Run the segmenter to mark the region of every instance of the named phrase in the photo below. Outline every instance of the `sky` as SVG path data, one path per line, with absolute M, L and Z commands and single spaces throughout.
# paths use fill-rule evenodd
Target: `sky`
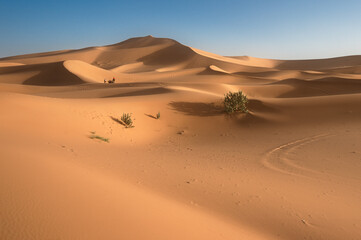
M 39 52 L 67 49 L 75 49 L 93 46 L 100 46 L 120 42 L 129 38 L 149 35 L 174 39 L 186 45 L 225 56 L 249 56 L 278 59 L 299 59 L 322 58 L 361 54 L 361 0 L 216 0 L 180 0 L 176 1 L 146 0 L 130 0 L 126 1 L 96 0 L 48 0 L 44 1 L 36 0 L 14 0 L 10 1 L 0 0 L 0 57 Z

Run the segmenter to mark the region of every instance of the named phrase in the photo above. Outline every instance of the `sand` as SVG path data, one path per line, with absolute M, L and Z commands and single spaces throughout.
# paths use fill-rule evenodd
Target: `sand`
M 240 239 L 328 239 L 361 239 L 361 120 L 361 56 L 354 56 L 315 60 L 276 60 L 247 57 L 225 57 L 189 47 L 172 40 L 146 36 L 107 46 L 25 55 L 0 59 L 0 239 Z M 222 108 L 222 98 L 226 92 L 242 90 L 250 100 L 248 114 L 227 115 Z M 125 113 L 132 113 L 135 128 L 126 128 L 117 121 Z M 95 135 L 110 140 L 107 142 L 90 137 Z M 115 77 L 116 82 L 112 84 L 102 83 Z M 160 119 L 154 118 L 159 111 Z

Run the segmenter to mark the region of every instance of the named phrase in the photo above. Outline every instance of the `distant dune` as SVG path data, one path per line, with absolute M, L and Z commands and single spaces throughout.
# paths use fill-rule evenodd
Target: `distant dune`
M 264 59 L 245 56 L 222 56 L 186 46 L 172 39 L 148 36 L 130 39 L 111 45 L 0 58 L 0 239 L 248 239 L 291 239 L 358 240 L 361 235 L 361 140 L 361 56 L 348 56 L 328 59 L 308 60 L 282 60 Z M 226 92 L 242 90 L 249 99 L 249 113 L 229 115 L 225 113 L 222 101 Z M 125 128 L 120 119 L 123 113 L 131 113 L 135 128 Z

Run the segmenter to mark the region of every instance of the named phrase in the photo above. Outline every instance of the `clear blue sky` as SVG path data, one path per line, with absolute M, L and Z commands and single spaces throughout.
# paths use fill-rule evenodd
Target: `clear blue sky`
M 259 57 L 285 59 L 323 58 L 337 56 L 361 54 L 361 0 L 214 0 L 181 0 L 177 1 L 143 0 L 112 1 L 108 0 L 43 0 L 14 0 L 10 1 L 0 0 L 0 57 L 29 53 L 65 49 L 71 49 L 116 43 L 132 37 L 149 35 L 172 38 L 193 47 L 223 55 L 246 55 Z

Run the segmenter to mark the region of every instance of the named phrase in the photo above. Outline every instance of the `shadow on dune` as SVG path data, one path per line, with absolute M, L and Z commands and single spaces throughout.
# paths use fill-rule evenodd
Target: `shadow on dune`
M 283 70 L 321 70 L 341 67 L 350 66 L 361 65 L 361 56 L 354 55 L 356 56 L 349 56 L 332 58 L 326 59 L 304 60 L 295 60 L 281 61 L 275 68 Z
M 163 86 L 166 84 L 159 82 L 121 82 L 123 83 L 115 82 L 117 83 L 107 84 L 109 83 L 103 84 L 105 83 L 93 83 L 89 85 L 92 86 L 96 89 L 97 88 L 129 88 L 134 87 L 141 88 L 154 87 L 158 87 Z
M 64 66 L 63 62 L 56 62 L 54 63 L 50 63 L 25 66 L 30 68 L 26 70 L 32 71 L 36 70 L 40 72 L 31 78 L 27 79 L 22 83 L 25 85 L 50 86 L 62 86 L 82 84 L 85 83 L 84 81 L 74 74 L 68 71 Z
M 138 59 L 137 61 L 141 61 L 142 62 L 146 65 L 161 65 L 166 66 L 183 62 L 190 59 L 197 54 L 188 47 L 178 43 L 175 44 L 160 50 Z
M 222 105 L 217 105 L 214 103 L 189 102 L 172 102 L 168 104 L 173 108 L 173 109 L 186 115 L 193 116 L 203 117 L 218 116 L 224 116 L 224 118 L 229 120 L 235 123 L 241 127 L 250 127 L 253 125 L 268 124 L 272 122 L 270 120 L 256 114 L 254 112 L 244 113 L 226 114 Z M 261 101 L 256 100 L 252 100 L 250 106 L 254 111 L 278 111 L 270 107 L 265 106 Z
M 5 58 L 1 58 L 2 61 L 5 60 L 9 61 L 14 60 L 20 59 L 37 58 L 43 57 L 54 56 L 60 55 L 77 51 L 80 51 L 78 50 L 58 50 L 60 51 L 55 51 L 39 53 L 34 53 L 22 55 L 6 57 Z
M 209 103 L 195 102 L 170 102 L 169 105 L 175 110 L 184 114 L 194 116 L 199 116 L 203 117 L 210 116 L 216 116 L 226 114 L 224 108 L 222 104 Z M 272 107 L 265 104 L 259 100 L 249 100 L 249 105 L 248 105 L 250 112 L 279 112 L 277 109 Z M 250 116 L 246 119 L 250 118 L 254 119 L 255 117 L 251 117 L 252 114 L 246 114 Z M 239 114 L 234 114 L 237 115 Z
M 216 103 L 212 103 L 192 102 L 170 102 L 169 105 L 175 110 L 184 114 L 194 116 L 200 116 L 204 117 L 209 116 L 215 116 L 220 115 L 225 113 L 223 107 L 215 104 Z
M 62 86 L 82 84 L 85 83 L 84 81 L 74 74 L 70 72 L 64 67 L 63 62 L 55 62 L 53 63 L 37 64 L 25 65 L 6 67 L 2 68 L 0 72 L 0 76 L 13 74 L 15 81 L 11 77 L 1 82 L 10 83 L 14 83 L 26 85 L 45 86 Z
M 263 102 L 259 100 L 254 99 L 250 99 L 252 100 L 249 100 L 248 107 L 250 112 L 254 112 L 271 113 L 278 113 L 281 111 L 274 107 L 273 107 L 268 104 L 266 104 Z
M 351 79 L 335 77 L 326 77 L 313 80 L 305 80 L 294 78 L 288 79 L 274 83 L 271 83 L 272 85 L 276 85 L 280 84 L 292 86 L 293 88 L 292 90 L 283 94 L 278 97 L 283 98 L 308 97 L 335 95 L 348 94 L 361 93 L 361 79 Z
M 233 116 L 228 116 L 229 119 L 233 119 L 234 120 L 242 127 L 248 127 L 255 124 L 259 125 L 260 124 L 264 124 L 271 123 L 271 121 L 267 119 L 256 115 L 252 113 L 249 113 L 245 114 L 237 114 Z
M 229 73 L 221 70 L 223 69 L 221 69 L 218 71 L 214 69 L 211 68 L 211 66 L 207 66 L 209 67 L 206 67 L 206 69 L 198 73 L 197 75 L 219 75 L 223 76 L 226 75 L 232 75 Z
M 111 119 L 116 122 L 122 125 L 124 125 L 119 119 L 112 116 L 110 116 Z
M 120 49 L 127 49 L 138 48 L 156 46 L 154 45 L 172 44 L 177 43 L 176 41 L 168 38 L 155 38 L 150 35 L 143 37 L 137 37 L 128 39 L 119 43 L 114 44 L 112 45 L 108 45 L 111 46 L 116 47 Z
M 211 75 L 226 76 L 232 76 L 232 75 L 228 73 L 218 72 L 213 70 L 207 69 L 206 69 L 201 72 L 197 73 L 197 75 Z
M 158 119 L 156 117 L 150 114 L 144 114 L 144 115 L 154 119 Z
M 132 97 L 139 96 L 152 95 L 163 94 L 172 92 L 172 90 L 166 88 L 160 87 L 156 88 L 152 88 L 133 91 L 122 93 L 106 96 L 102 97 L 104 98 L 108 98 L 123 97 Z
M 132 127 L 126 124 L 122 121 L 119 119 L 112 116 L 110 116 L 111 119 L 117 123 L 126 127 Z
M 248 72 L 244 71 L 236 72 L 232 73 L 235 75 L 245 76 L 256 77 L 261 77 L 266 78 L 274 75 L 280 72 L 276 70 L 269 71 L 271 70 L 267 70 L 267 71 Z

